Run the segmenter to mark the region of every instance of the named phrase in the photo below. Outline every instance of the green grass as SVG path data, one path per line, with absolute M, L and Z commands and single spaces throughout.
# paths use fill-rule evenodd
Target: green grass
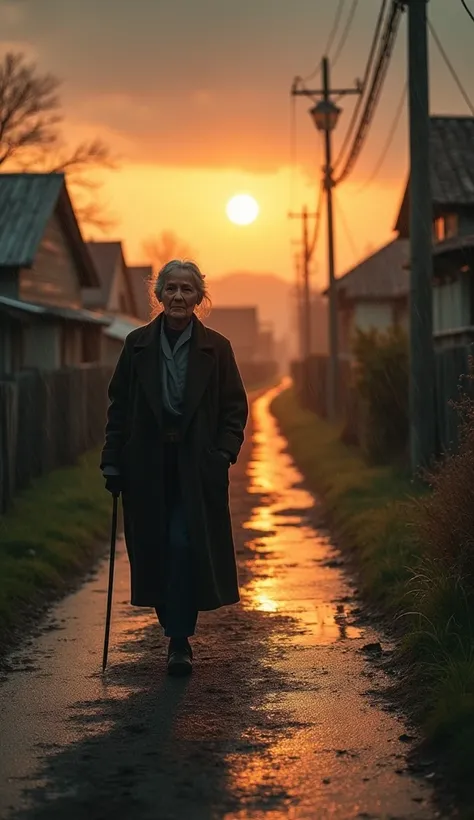
M 0 636 L 18 623 L 23 613 L 45 600 L 65 591 L 78 573 L 92 563 L 107 534 L 110 517 L 110 496 L 105 491 L 98 466 L 99 454 L 93 451 L 83 457 L 78 466 L 54 471 L 36 481 L 34 485 L 17 498 L 11 510 L 0 518 Z
M 421 543 L 416 525 L 420 504 L 426 491 L 390 467 L 376 468 L 368 466 L 357 448 L 350 448 L 340 441 L 340 430 L 300 407 L 291 389 L 280 394 L 272 403 L 272 410 L 289 444 L 292 455 L 311 487 L 324 498 L 329 517 L 342 547 L 350 552 L 355 560 L 363 593 L 389 616 L 396 617 L 402 633 L 398 658 L 404 672 L 401 690 L 405 702 L 423 730 L 426 741 L 441 753 L 445 771 L 459 798 L 468 805 L 466 817 L 474 817 L 474 801 L 471 795 L 474 776 L 474 604 L 466 593 L 463 579 L 433 561 L 429 544 Z

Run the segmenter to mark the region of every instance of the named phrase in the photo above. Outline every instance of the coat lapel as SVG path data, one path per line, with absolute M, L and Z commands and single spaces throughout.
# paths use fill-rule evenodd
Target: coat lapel
M 182 428 L 182 433 L 184 434 L 198 406 L 207 387 L 215 362 L 214 347 L 205 326 L 195 317 L 193 333 L 191 339 L 185 392 L 184 403 L 184 412 Z
M 161 354 L 160 334 L 162 317 L 160 315 L 144 328 L 134 346 L 135 360 L 138 377 L 159 425 L 162 425 Z
M 198 319 L 194 319 L 194 328 L 190 343 L 190 347 L 184 401 L 184 413 L 182 421 L 182 430 L 184 434 L 200 402 L 205 391 L 215 363 L 215 355 L 214 346 L 205 327 Z M 162 316 L 160 315 L 143 329 L 134 346 L 135 361 L 139 380 L 159 425 L 162 426 L 162 403 L 161 344 L 160 339 Z

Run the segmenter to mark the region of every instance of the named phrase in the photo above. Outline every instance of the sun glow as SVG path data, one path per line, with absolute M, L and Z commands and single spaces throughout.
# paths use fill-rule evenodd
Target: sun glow
M 240 225 L 248 225 L 254 222 L 258 216 L 260 209 L 256 200 L 251 196 L 247 194 L 238 194 L 231 198 L 227 204 L 226 211 L 229 220 L 235 224 Z

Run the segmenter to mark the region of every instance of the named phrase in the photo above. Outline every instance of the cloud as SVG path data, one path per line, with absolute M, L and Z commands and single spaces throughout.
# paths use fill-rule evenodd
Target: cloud
M 27 16 L 27 5 L 25 0 L 1 0 L 0 5 L 0 24 L 3 26 L 16 27 L 24 23 Z

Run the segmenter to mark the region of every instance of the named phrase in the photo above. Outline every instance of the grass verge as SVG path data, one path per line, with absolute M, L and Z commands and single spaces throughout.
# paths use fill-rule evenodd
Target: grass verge
M 398 659 L 403 670 L 401 693 L 423 732 L 426 746 L 436 750 L 442 762 L 446 778 L 466 812 L 462 817 L 474 819 L 474 798 L 472 792 L 474 772 L 474 607 L 467 597 L 458 573 L 442 569 L 433 559 L 429 544 L 421 540 L 419 521 L 425 505 L 433 513 L 431 497 L 407 478 L 389 467 L 368 467 L 357 448 L 350 448 L 340 441 L 340 430 L 300 407 L 292 390 L 287 390 L 277 396 L 272 405 L 272 411 L 289 443 L 290 451 L 311 488 L 323 496 L 330 519 L 342 547 L 350 552 L 357 567 L 362 593 L 382 611 L 391 616 L 405 614 L 397 623 L 403 628 Z
M 103 548 L 110 520 L 110 496 L 104 490 L 103 483 L 98 466 L 98 452 L 91 452 L 82 457 L 78 466 L 57 470 L 40 478 L 16 499 L 12 509 L 0 518 L 0 648 L 8 646 L 24 625 L 44 604 L 67 591 L 80 573 L 91 566 L 94 559 Z

